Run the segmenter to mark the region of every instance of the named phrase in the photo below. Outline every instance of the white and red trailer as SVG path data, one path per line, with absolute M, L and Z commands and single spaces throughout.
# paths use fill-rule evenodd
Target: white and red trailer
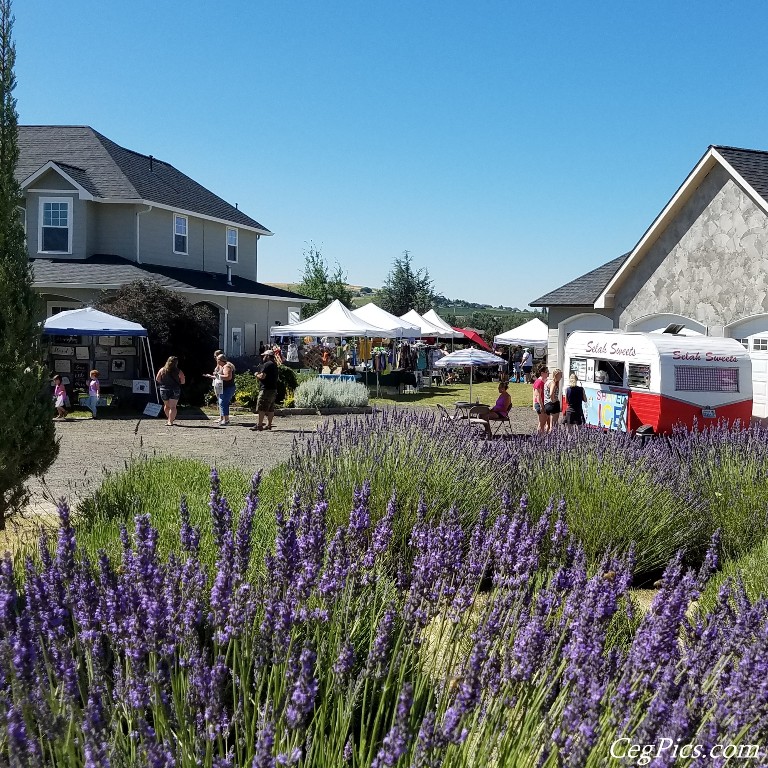
M 735 339 L 693 335 L 610 331 L 604 332 L 576 331 L 568 337 L 565 347 L 563 392 L 571 372 L 576 374 L 587 395 L 585 414 L 588 425 L 624 431 L 634 431 L 644 425 L 651 425 L 656 433 L 669 433 L 677 425 L 693 427 L 695 420 L 700 427 L 713 419 L 749 424 L 752 412 L 752 381 L 751 362 L 748 351 Z

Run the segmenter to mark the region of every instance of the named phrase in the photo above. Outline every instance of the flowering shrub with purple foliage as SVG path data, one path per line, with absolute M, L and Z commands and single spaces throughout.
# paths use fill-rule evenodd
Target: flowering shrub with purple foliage
M 413 513 L 420 497 L 429 499 L 432 513 L 439 514 L 454 505 L 460 510 L 464 526 L 472 526 L 480 511 L 507 489 L 514 497 L 527 493 L 535 510 L 545 508 L 551 499 L 567 499 L 569 527 L 585 548 L 590 561 L 598 560 L 607 548 L 625 551 L 634 544 L 638 572 L 646 573 L 661 569 L 681 547 L 692 553 L 703 550 L 713 528 L 707 524 L 707 506 L 702 496 L 694 492 L 661 440 L 656 450 L 646 450 L 631 436 L 613 432 L 557 430 L 549 437 L 530 436 L 508 441 L 480 441 L 476 429 L 436 418 L 430 412 L 392 409 L 369 417 L 326 422 L 288 462 L 267 476 L 267 495 L 273 504 L 288 487 L 306 496 L 320 477 L 327 485 L 331 502 L 330 513 L 335 523 L 342 522 L 351 501 L 352 489 L 368 478 L 375 507 L 382 508 L 395 488 L 404 505 L 396 527 L 396 539 L 404 545 L 414 520 Z
M 750 603 L 736 587 L 726 586 L 711 614 L 689 622 L 689 608 L 714 565 L 715 542 L 698 573 L 684 567 L 680 554 L 666 567 L 661 590 L 626 646 L 611 644 L 612 628 L 634 610 L 627 596 L 634 556 L 604 556 L 592 572 L 583 549 L 568 532 L 565 507 L 530 510 L 525 496 L 516 509 L 506 493 L 467 527 L 454 507 L 433 514 L 422 501 L 413 511 L 407 562 L 393 549 L 393 522 L 405 512 L 395 498 L 375 510 L 369 483 L 355 488 L 345 523 L 329 524 L 329 499 L 324 487 L 277 510 L 275 545 L 259 578 L 248 578 L 260 480 L 257 476 L 236 520 L 213 471 L 210 500 L 211 527 L 217 566 L 210 576 L 200 561 L 201 536 L 182 505 L 179 554 L 158 555 L 158 534 L 145 514 L 136 518 L 133 537 L 123 530 L 121 562 L 115 566 L 104 555 L 92 560 L 80 550 L 64 503 L 56 548 L 41 542 L 39 563 L 28 557 L 20 580 L 7 556 L 0 564 L 0 762 L 16 766 L 181 766 L 272 768 L 285 765 L 342 767 L 511 765 L 578 766 L 607 764 L 611 743 L 620 736 L 645 745 L 666 738 L 683 743 L 757 743 L 768 730 L 768 603 Z M 677 764 L 670 752 L 655 759 L 655 767 Z

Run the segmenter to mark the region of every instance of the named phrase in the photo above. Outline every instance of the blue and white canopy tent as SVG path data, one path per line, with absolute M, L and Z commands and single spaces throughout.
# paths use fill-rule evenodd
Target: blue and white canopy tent
M 445 367 L 449 368 L 458 367 L 470 367 L 470 388 L 469 399 L 472 400 L 472 391 L 473 371 L 474 367 L 483 366 L 490 366 L 507 365 L 507 361 L 500 357 L 488 352 L 474 348 L 467 348 L 450 353 L 435 362 L 436 367 Z
M 140 324 L 123 319 L 89 307 L 84 307 L 77 309 L 63 311 L 47 319 L 43 325 L 43 334 L 51 336 L 86 336 L 93 337 L 106 336 L 135 337 L 139 339 L 140 348 L 143 352 L 148 371 L 148 379 L 154 383 L 155 399 L 159 403 L 159 395 L 154 377 L 155 371 L 147 330 Z

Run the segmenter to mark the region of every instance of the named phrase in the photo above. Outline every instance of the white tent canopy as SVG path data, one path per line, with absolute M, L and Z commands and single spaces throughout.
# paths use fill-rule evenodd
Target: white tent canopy
M 147 330 L 138 323 L 133 322 L 102 312 L 91 307 L 85 307 L 61 312 L 49 318 L 44 322 L 43 333 L 51 335 L 85 335 L 134 336 L 147 337 Z
M 338 300 L 334 300 L 332 303 L 311 317 L 293 324 L 272 326 L 269 333 L 273 336 L 320 336 L 341 337 L 396 338 L 398 334 L 390 330 L 382 328 L 364 320 L 351 312 Z
M 446 331 L 431 323 L 414 310 L 410 310 L 409 312 L 401 316 L 400 319 L 416 325 L 420 330 L 420 336 L 427 337 L 439 337 L 443 338 L 447 337 Z M 452 331 L 450 338 L 454 332 Z
M 494 336 L 494 343 L 504 345 L 519 345 L 535 347 L 546 347 L 548 343 L 548 326 L 537 317 L 500 335 Z
M 438 315 L 434 309 L 429 309 L 423 316 L 425 320 L 443 331 L 442 337 L 445 337 L 457 339 L 465 339 L 464 334 L 455 330 Z
M 385 329 L 395 332 L 398 337 L 413 339 L 421 336 L 421 328 L 415 324 L 402 319 L 390 313 L 373 303 L 368 303 L 352 311 L 352 314 L 366 322 Z

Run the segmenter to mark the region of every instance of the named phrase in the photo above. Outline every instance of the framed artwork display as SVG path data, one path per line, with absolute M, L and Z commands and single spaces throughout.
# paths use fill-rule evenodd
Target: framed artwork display
M 115 358 L 111 360 L 111 372 L 124 372 L 126 368 L 126 363 L 125 359 L 119 358 Z

